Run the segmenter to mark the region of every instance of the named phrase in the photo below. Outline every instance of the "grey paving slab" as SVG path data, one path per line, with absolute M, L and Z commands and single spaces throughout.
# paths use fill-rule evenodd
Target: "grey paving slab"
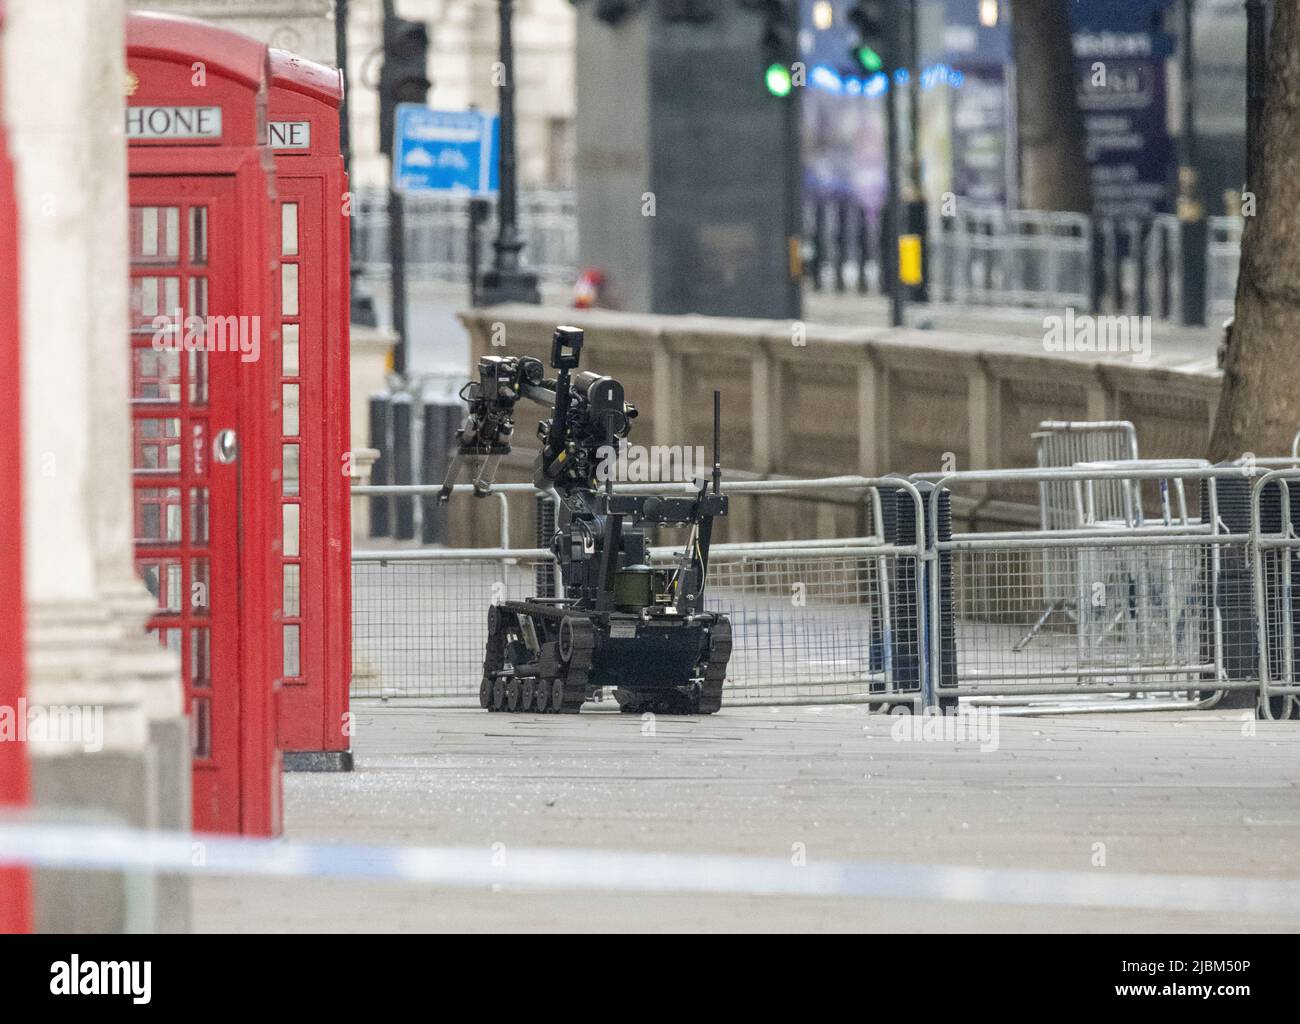
M 726 708 L 713 718 L 658 718 L 650 735 L 642 719 L 596 710 L 573 716 L 516 716 L 431 708 L 415 702 L 357 703 L 356 770 L 352 775 L 291 775 L 286 778 L 286 835 L 291 839 L 389 844 L 569 847 L 790 858 L 801 849 L 808 861 L 877 861 L 1015 869 L 1199 875 L 1282 880 L 1300 878 L 1300 729 L 1293 723 L 1247 723 L 1238 715 L 1201 712 L 998 719 L 997 750 L 982 751 L 974 742 L 894 739 L 893 720 L 852 706 Z M 195 927 L 202 930 L 816 930 L 1294 930 L 1300 919 L 1277 915 L 962 904 L 921 899 L 875 900 L 804 897 L 650 895 L 595 892 L 434 890 L 401 884 L 201 878 L 195 884 Z M 1093 866 L 1103 847 L 1106 866 Z

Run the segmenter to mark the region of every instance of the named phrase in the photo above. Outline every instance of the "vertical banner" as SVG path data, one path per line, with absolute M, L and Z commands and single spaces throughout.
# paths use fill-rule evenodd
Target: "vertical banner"
M 1147 217 L 1170 210 L 1173 149 L 1168 129 L 1165 64 L 1173 49 L 1169 34 L 1143 31 L 1119 32 L 1086 29 L 1074 32 L 1073 42 L 1076 62 L 1076 91 L 1087 134 L 1087 157 L 1091 170 L 1095 214 L 1117 217 L 1134 216 Z

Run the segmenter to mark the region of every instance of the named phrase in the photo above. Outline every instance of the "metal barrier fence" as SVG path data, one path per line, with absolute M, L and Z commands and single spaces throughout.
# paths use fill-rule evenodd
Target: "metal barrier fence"
M 1161 214 L 1152 220 L 1146 239 L 1145 263 L 1143 279 L 1145 310 L 1160 318 L 1173 318 L 1181 307 L 1182 280 L 1180 271 L 1182 259 L 1182 235 L 1180 222 L 1174 214 Z M 1206 323 L 1213 328 L 1234 315 L 1236 286 L 1239 269 L 1243 221 L 1241 217 L 1207 217 L 1206 265 Z
M 1031 436 L 1035 444 L 1037 463 L 1040 469 L 1067 468 L 1081 462 L 1138 458 L 1138 447 L 1135 427 L 1130 421 L 1043 421 Z M 1073 566 L 1067 552 L 1044 550 L 1041 555 L 1043 572 L 1043 603 L 1040 617 L 1021 642 L 1029 641 L 1055 611 L 1074 596 Z M 1040 527 L 1044 531 L 1078 528 L 1085 511 L 1077 500 L 1074 481 L 1047 480 L 1039 483 Z M 1122 481 L 1111 481 L 1093 490 L 1103 519 L 1114 519 L 1123 506 Z
M 1216 326 L 1234 315 L 1235 309 L 1236 288 L 1240 262 L 1242 232 L 1244 223 L 1241 217 L 1210 217 L 1208 221 L 1207 264 L 1207 323 L 1211 326 Z
M 487 611 L 490 604 L 529 597 L 535 594 L 533 568 L 550 553 L 525 548 L 387 552 L 382 558 L 362 551 L 353 557 L 353 696 L 445 697 L 477 705 L 478 682 L 482 673 Z
M 1150 494 L 1136 506 L 1165 503 L 1166 514 L 1152 522 L 1129 516 L 1109 521 L 1081 518 L 1079 528 L 940 536 L 931 573 L 941 572 L 945 555 L 949 560 L 951 608 L 939 606 L 940 583 L 930 585 L 931 664 L 940 664 L 939 636 L 951 634 L 955 649 L 936 679 L 937 697 L 1173 693 L 1210 705 L 1224 692 L 1257 689 L 1262 681 L 1256 658 L 1258 605 L 1251 600 L 1250 554 L 1258 534 L 1249 524 L 1252 478 L 1261 472 L 1248 467 L 1202 467 L 1185 460 L 1164 465 L 1149 463 L 1112 469 L 1016 470 L 951 474 L 936 486 L 946 490 L 1002 482 L 1075 484 L 1082 504 L 1088 488 L 1119 481 Z M 1074 594 L 1034 629 L 1035 617 L 1045 602 L 1048 563 L 1054 573 L 1067 570 Z M 1167 497 L 1174 479 L 1193 491 L 1197 515 L 1173 512 Z M 929 531 L 940 529 L 936 506 L 930 507 Z M 1032 644 L 1021 642 L 1027 628 L 1035 633 Z
M 954 216 L 934 219 L 930 228 L 932 277 L 936 298 L 964 304 L 1060 308 L 1068 306 L 1096 313 L 1126 313 L 1176 319 L 1181 309 L 1181 230 L 1174 215 L 1121 219 L 1027 210 L 1009 210 L 959 199 Z M 1207 219 L 1206 264 L 1206 321 L 1212 327 L 1233 314 L 1243 220 L 1238 217 L 1212 217 Z
M 804 233 L 806 252 L 804 270 L 809 286 L 816 292 L 828 287 L 841 294 L 851 287 L 859 294 L 887 294 L 889 284 L 883 278 L 881 255 L 884 243 L 881 235 L 882 219 L 878 211 L 870 211 L 854 198 L 840 195 L 832 197 L 814 196 L 804 205 Z
M 874 538 L 867 543 L 833 548 L 774 548 L 765 550 L 744 544 L 712 553 L 706 605 L 731 617 L 734 650 L 728 665 L 726 700 L 730 703 L 844 702 L 906 696 L 910 699 L 920 695 L 920 679 L 894 662 L 899 635 L 918 629 L 917 592 L 900 601 L 896 582 L 908 576 L 900 561 L 907 558 L 916 582 L 915 552 L 905 555 Z M 655 555 L 655 560 L 669 561 L 667 549 Z
M 469 197 L 413 193 L 406 195 L 404 212 L 407 268 L 411 281 L 464 282 L 468 275 L 470 220 Z M 577 272 L 577 237 L 576 198 L 571 190 L 524 190 L 519 197 L 519 219 L 526 262 L 546 282 L 572 284 Z M 383 190 L 361 188 L 354 198 L 356 213 L 353 224 L 352 246 L 357 263 L 365 268 L 367 273 L 387 275 L 389 262 L 387 193 Z M 491 245 L 481 246 L 480 261 L 490 259 Z M 496 221 L 491 217 L 483 227 L 486 234 L 493 229 Z
M 821 492 L 854 495 L 869 503 L 873 535 L 844 539 L 821 539 L 713 545 L 706 605 L 731 616 L 733 640 L 725 700 L 730 703 L 909 702 L 920 698 L 927 670 L 917 644 L 925 574 L 918 568 L 924 528 L 916 488 L 906 480 L 844 477 L 795 481 L 735 481 L 724 488 L 729 495 Z M 505 532 L 500 548 L 358 550 L 353 555 L 353 696 L 437 698 L 448 703 L 477 705 L 489 604 L 533 596 L 538 568 L 554 564 L 548 549 L 511 547 Z M 504 532 L 510 499 L 541 494 L 526 484 L 504 484 L 497 492 Z M 360 495 L 433 494 L 435 487 L 357 487 Z M 899 543 L 895 526 L 902 506 L 916 504 L 901 517 L 915 524 L 910 543 Z M 671 545 L 651 548 L 651 562 L 670 562 L 681 556 Z M 662 493 L 664 485 L 621 486 L 623 493 Z M 459 485 L 458 493 L 472 493 L 470 485 Z
M 1043 421 L 1030 437 L 1035 443 L 1037 462 L 1040 469 L 1068 468 L 1082 462 L 1136 461 L 1139 457 L 1135 426 L 1129 421 Z M 1076 487 L 1073 481 L 1049 479 L 1039 483 L 1041 525 L 1044 530 L 1070 528 L 1078 525 L 1083 511 L 1075 500 Z M 1123 512 L 1125 493 L 1123 480 L 1101 482 L 1091 489 L 1101 519 L 1119 518 Z
M 1252 565 L 1258 670 L 1262 682 L 1261 695 L 1267 705 L 1270 717 L 1283 718 L 1300 717 L 1300 682 L 1295 674 L 1300 650 L 1300 596 L 1294 584 L 1300 573 L 1300 539 L 1296 528 L 1300 521 L 1300 495 L 1292 485 L 1300 479 L 1300 469 L 1289 468 L 1267 472 L 1254 482 L 1251 505 L 1252 533 L 1255 539 Z
M 1144 308 L 1160 319 L 1174 319 L 1181 308 L 1182 277 L 1178 270 L 1182 263 L 1182 237 L 1179 220 L 1172 214 L 1159 214 L 1152 219 L 1145 243 L 1145 267 L 1147 272 L 1142 283 Z
M 1087 309 L 1175 317 L 1180 309 L 1180 233 L 1177 218 L 1167 214 L 1148 219 L 1090 218 L 1081 214 L 1015 210 L 959 199 L 955 216 L 934 219 L 928 230 L 933 298 L 964 304 Z M 808 275 L 813 286 L 881 293 L 879 216 L 849 201 L 813 197 L 805 211 Z M 405 202 L 408 273 L 412 281 L 465 282 L 468 272 L 471 223 L 468 197 L 413 194 Z M 519 214 L 527 261 L 545 283 L 572 284 L 579 270 L 576 200 L 571 189 L 533 189 L 520 193 Z M 1242 225 L 1240 217 L 1208 217 L 1206 322 L 1215 325 L 1233 314 Z M 370 276 L 387 276 L 389 263 L 387 193 L 379 189 L 359 189 L 354 197 L 353 248 L 358 263 Z M 479 260 L 490 259 L 491 245 L 482 245 Z M 489 234 L 494 222 L 490 217 L 483 230 Z
M 939 298 L 962 304 L 976 304 L 1090 308 L 1092 292 L 1091 219 L 1081 214 L 1010 210 L 958 200 L 956 215 L 939 220 L 931 230 L 936 282 Z
M 1191 460 L 1145 461 L 1102 466 L 953 473 L 934 481 L 850 477 L 803 481 L 738 481 L 729 494 L 848 494 L 869 504 L 869 536 L 716 545 L 711 560 L 708 606 L 731 616 L 735 640 L 725 695 L 727 703 L 901 703 L 951 708 L 959 697 L 1016 701 L 1066 697 L 1083 707 L 1096 696 L 1168 695 L 1190 706 L 1253 707 L 1259 694 L 1264 717 L 1300 717 L 1300 591 L 1300 495 L 1292 495 L 1300 470 L 1292 459 L 1276 470 L 1259 463 L 1211 467 Z M 534 595 L 538 568 L 554 564 L 549 550 L 503 546 L 499 548 L 374 550 L 354 552 L 354 696 L 422 696 L 462 704 L 475 704 L 489 604 Z M 975 533 L 954 530 L 950 503 L 964 488 L 1031 484 L 1074 497 L 1074 519 L 1035 530 Z M 1119 487 L 1125 496 L 1116 514 L 1103 513 L 1095 495 Z M 520 494 L 536 498 L 531 485 L 503 485 L 499 505 Z M 672 545 L 652 549 L 652 561 L 672 560 Z M 628 485 L 628 491 L 653 492 L 663 485 Z

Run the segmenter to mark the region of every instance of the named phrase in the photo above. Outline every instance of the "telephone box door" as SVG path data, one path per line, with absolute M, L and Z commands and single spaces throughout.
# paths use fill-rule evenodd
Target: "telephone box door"
M 161 645 L 180 653 L 191 722 L 195 829 L 237 832 L 240 826 L 239 710 L 241 667 L 239 596 L 239 361 L 253 346 L 260 324 L 238 316 L 234 283 L 237 278 L 233 176 L 131 177 L 130 239 L 134 535 L 137 567 L 158 606 L 148 626 Z

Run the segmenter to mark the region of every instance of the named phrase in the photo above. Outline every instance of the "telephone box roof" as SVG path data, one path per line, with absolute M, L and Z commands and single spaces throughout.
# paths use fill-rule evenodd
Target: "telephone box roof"
M 298 92 L 315 100 L 338 107 L 343 97 L 342 73 L 337 69 L 280 49 L 270 48 L 271 86 Z
M 131 55 L 187 63 L 202 61 L 208 68 L 242 83 L 255 90 L 262 84 L 267 56 L 267 46 L 244 34 L 209 22 L 178 15 L 147 12 L 131 12 L 126 16 L 126 38 L 128 51 Z

